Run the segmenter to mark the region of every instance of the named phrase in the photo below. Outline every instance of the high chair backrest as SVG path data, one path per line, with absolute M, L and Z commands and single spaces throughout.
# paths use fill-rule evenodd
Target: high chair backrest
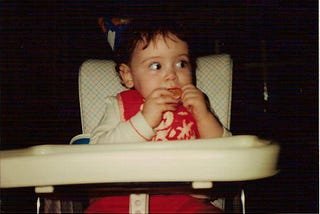
M 96 127 L 103 115 L 105 110 L 105 101 L 107 96 L 115 95 L 119 92 L 126 89 L 125 87 L 121 85 L 119 76 L 115 70 L 115 63 L 110 60 L 97 60 L 91 59 L 84 62 L 80 67 L 79 80 L 79 92 L 81 116 L 82 128 L 82 133 L 89 133 Z M 231 98 L 232 84 L 232 61 L 229 55 L 225 54 L 219 55 L 212 55 L 200 57 L 197 60 L 197 68 L 196 72 L 197 80 L 197 87 L 199 88 L 208 95 L 211 105 L 219 119 L 226 128 L 230 127 Z

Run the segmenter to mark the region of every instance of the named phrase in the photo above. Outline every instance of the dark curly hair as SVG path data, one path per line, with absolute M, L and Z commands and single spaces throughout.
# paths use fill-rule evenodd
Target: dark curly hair
M 155 40 L 158 35 L 160 35 L 167 39 L 174 39 L 169 37 L 171 33 L 181 40 L 188 44 L 189 52 L 189 56 L 191 65 L 193 82 L 196 86 L 195 68 L 196 70 L 196 61 L 191 49 L 190 46 L 192 39 L 192 32 L 189 31 L 187 26 L 181 22 L 176 20 L 168 19 L 154 19 L 150 20 L 146 19 L 137 19 L 131 20 L 131 22 L 125 30 L 121 33 L 120 38 L 119 45 L 114 51 L 114 60 L 116 64 L 116 70 L 119 74 L 119 68 L 122 63 L 126 64 L 130 64 L 132 54 L 136 46 L 140 42 L 145 41 L 146 43 L 143 49 L 147 48 L 151 42 Z

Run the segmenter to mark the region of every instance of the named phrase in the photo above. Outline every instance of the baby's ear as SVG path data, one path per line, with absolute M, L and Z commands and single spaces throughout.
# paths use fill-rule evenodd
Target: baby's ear
M 122 81 L 123 84 L 128 88 L 133 88 L 134 86 L 133 80 L 132 77 L 131 70 L 129 66 L 125 64 L 121 64 L 119 67 L 119 71 Z

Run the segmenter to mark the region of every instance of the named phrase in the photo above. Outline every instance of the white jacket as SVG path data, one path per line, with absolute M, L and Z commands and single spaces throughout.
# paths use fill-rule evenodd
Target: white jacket
M 117 97 L 113 96 L 107 98 L 106 102 L 106 106 L 105 113 L 98 125 L 91 134 L 90 140 L 90 144 L 118 143 L 138 142 L 142 142 L 152 138 L 155 134 L 154 130 L 150 127 L 141 113 L 140 111 L 135 115 L 128 121 L 122 121 L 120 113 L 119 108 Z M 223 136 L 221 137 L 231 136 L 231 133 L 224 127 Z

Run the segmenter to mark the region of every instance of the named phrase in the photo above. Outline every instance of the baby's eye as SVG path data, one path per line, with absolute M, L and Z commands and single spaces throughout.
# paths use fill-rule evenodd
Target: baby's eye
M 161 69 L 161 67 L 160 63 L 155 63 L 157 62 L 153 63 L 148 67 L 152 70 L 157 70 Z
M 176 64 L 177 66 L 177 67 L 181 68 L 185 68 L 187 66 L 188 62 L 183 60 L 181 61 Z

